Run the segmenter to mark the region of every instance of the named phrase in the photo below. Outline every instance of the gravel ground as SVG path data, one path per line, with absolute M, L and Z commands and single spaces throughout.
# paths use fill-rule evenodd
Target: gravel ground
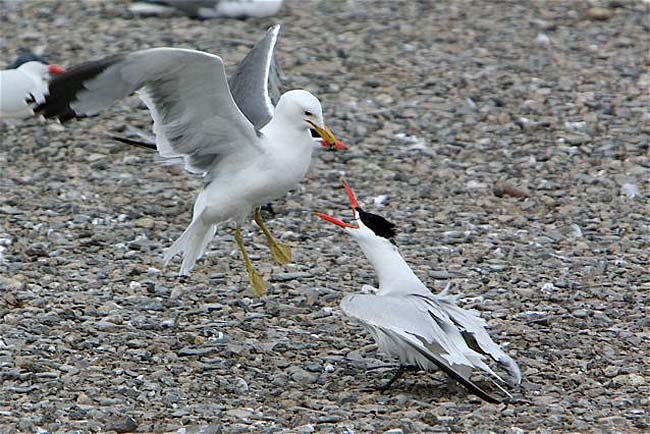
M 44 49 L 50 58 L 65 66 L 119 52 L 164 45 L 197 48 L 221 54 L 232 66 L 271 23 L 284 23 L 277 51 L 289 88 L 304 87 L 321 97 L 327 122 L 352 149 L 346 154 L 323 153 L 299 190 L 276 202 L 272 231 L 297 247 L 295 265 L 274 267 L 260 231 L 250 224 L 246 237 L 258 267 L 272 282 L 268 297 L 253 298 L 229 227 L 221 231 L 189 280 L 177 279 L 178 262 L 163 270 L 160 255 L 188 224 L 199 181 L 177 167 L 160 166 L 149 152 L 110 142 L 105 135 L 150 125 L 148 115 L 135 98 L 116 104 L 99 118 L 61 125 L 36 121 L 2 127 L 2 194 L 0 198 L 0 319 L 0 431 L 9 432 L 173 431 L 183 426 L 205 432 L 416 432 L 641 432 L 650 430 L 650 339 L 648 314 L 650 213 L 648 1 L 508 1 L 372 2 L 358 1 L 286 2 L 279 17 L 260 20 L 133 19 L 122 1 L 1 2 L 2 64 L 9 64 L 20 47 Z M 346 199 L 338 179 L 344 174 L 367 206 L 399 224 L 398 242 L 404 256 L 436 292 L 451 280 L 465 307 L 475 307 L 490 322 L 494 336 L 521 365 L 524 381 L 510 406 L 484 404 L 438 373 L 408 375 L 386 394 L 364 390 L 390 376 L 390 369 L 363 370 L 381 361 L 367 334 L 340 315 L 339 298 L 375 280 L 371 269 L 355 244 L 336 229 L 314 218 L 311 209 L 347 216 Z

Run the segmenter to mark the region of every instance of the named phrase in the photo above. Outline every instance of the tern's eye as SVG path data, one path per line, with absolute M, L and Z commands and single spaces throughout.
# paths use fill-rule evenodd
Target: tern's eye
M 304 114 L 305 116 L 312 117 L 313 115 L 313 113 L 309 111 L 305 111 Z

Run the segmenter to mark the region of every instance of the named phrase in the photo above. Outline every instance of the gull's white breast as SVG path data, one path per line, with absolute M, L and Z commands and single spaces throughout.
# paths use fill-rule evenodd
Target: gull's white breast
M 195 205 L 194 216 L 202 215 L 207 220 L 217 221 L 230 218 L 240 221 L 246 218 L 253 208 L 261 206 L 284 195 L 304 178 L 310 166 L 313 145 L 308 132 L 304 134 L 284 134 L 279 143 L 277 135 L 263 136 L 260 146 L 265 152 L 252 156 L 248 160 L 230 161 L 226 157 L 215 169 L 215 176 L 200 194 Z

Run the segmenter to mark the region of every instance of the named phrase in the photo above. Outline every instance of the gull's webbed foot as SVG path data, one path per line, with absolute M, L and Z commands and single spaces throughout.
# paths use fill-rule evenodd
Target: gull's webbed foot
M 280 265 L 284 265 L 288 264 L 292 262 L 293 258 L 292 248 L 290 246 L 275 241 L 269 244 L 271 254 L 275 261 Z
M 262 231 L 268 243 L 272 256 L 277 263 L 281 265 L 285 265 L 291 263 L 293 259 L 292 250 L 290 246 L 277 242 L 272 235 L 262 219 L 260 208 L 257 208 L 254 213 L 254 219 Z
M 248 272 L 250 284 L 256 295 L 256 296 L 261 297 L 267 293 L 266 283 L 262 276 L 253 269 L 249 269 Z

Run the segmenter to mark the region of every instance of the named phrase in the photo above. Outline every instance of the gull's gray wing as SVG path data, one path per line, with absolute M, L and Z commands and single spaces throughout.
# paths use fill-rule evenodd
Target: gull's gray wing
M 195 173 L 205 173 L 225 156 L 238 153 L 244 158 L 252 152 L 262 152 L 257 147 L 257 133 L 254 127 L 241 112 L 235 103 L 229 89 L 222 59 L 212 54 L 192 50 L 169 48 L 154 48 L 106 58 L 101 60 L 80 65 L 53 79 L 49 85 L 49 95 L 34 110 L 47 118 L 58 118 L 62 123 L 70 119 L 94 115 L 114 102 L 137 91 L 149 110 L 154 122 L 153 128 L 156 138 L 156 146 L 161 156 L 167 158 L 184 158 L 186 170 Z
M 280 96 L 280 78 L 281 72 L 274 55 L 274 49 L 281 25 L 277 24 L 269 28 L 263 39 L 259 41 L 239 64 L 236 70 L 229 79 L 229 86 L 235 101 L 240 109 L 256 128 L 260 129 L 270 121 L 273 115 L 274 107 Z
M 460 331 L 439 304 L 431 304 L 415 296 L 381 296 L 366 294 L 354 294 L 344 297 L 341 303 L 341 308 L 346 315 L 357 320 L 372 333 L 381 350 L 395 357 L 399 357 L 402 363 L 417 365 L 425 369 L 436 366 L 466 387 L 473 393 L 489 402 L 500 402 L 501 400 L 491 395 L 469 378 L 475 368 L 483 371 L 496 379 L 501 380 L 483 361 L 484 357 L 469 347 Z M 492 380 L 496 387 L 507 395 L 504 389 Z

